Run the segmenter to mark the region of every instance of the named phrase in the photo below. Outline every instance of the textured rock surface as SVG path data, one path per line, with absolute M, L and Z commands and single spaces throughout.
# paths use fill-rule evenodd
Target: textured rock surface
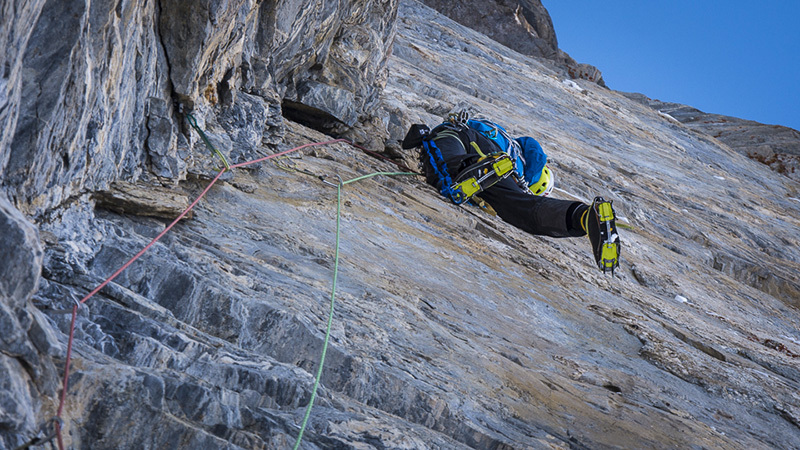
M 146 119 L 150 104 L 160 100 L 164 104 L 170 103 L 168 86 L 165 77 L 167 69 L 155 30 L 156 2 L 86 2 L 74 1 L 45 1 L 34 25 L 21 66 L 22 84 L 16 132 L 10 145 L 3 149 L 5 166 L 0 168 L 4 186 L 11 200 L 26 213 L 38 215 L 89 190 L 106 188 L 116 178 L 134 179 L 142 174 L 147 156 L 146 145 L 148 131 Z M 170 152 L 175 160 L 175 146 Z
M 539 0 L 523 0 L 519 1 L 501 0 L 490 2 L 475 0 L 456 2 L 444 0 L 426 0 L 422 2 L 461 24 L 471 28 L 522 54 L 544 58 L 553 62 L 571 78 L 588 80 L 605 86 L 600 70 L 591 65 L 577 62 L 564 51 L 559 49 L 555 30 L 548 12 Z
M 336 314 L 320 391 L 303 448 L 797 448 L 800 444 L 800 313 L 800 204 L 797 183 L 646 106 L 584 80 L 571 81 L 545 63 L 513 51 L 410 0 L 400 2 L 288 3 L 209 2 L 186 19 L 186 40 L 143 52 L 140 67 L 151 67 L 164 93 L 142 104 L 144 115 L 104 122 L 100 136 L 126 136 L 143 126 L 145 139 L 96 146 L 97 156 L 71 179 L 44 143 L 53 136 L 44 128 L 20 131 L 35 148 L 11 146 L 12 159 L 28 154 L 33 170 L 3 173 L 3 186 L 28 219 L 0 200 L 3 248 L 18 249 L 14 276 L 3 276 L 2 330 L 14 330 L 0 341 L 0 399 L 5 415 L 0 416 L 0 447 L 14 447 L 32 438 L 54 412 L 70 317 L 65 311 L 162 231 L 168 220 L 99 208 L 95 194 L 110 187 L 165 182 L 173 193 L 193 198 L 203 189 L 218 163 L 174 111 L 172 95 L 194 105 L 199 125 L 234 162 L 330 137 L 286 119 L 283 114 L 320 129 L 347 123 L 316 104 L 301 104 L 295 92 L 306 79 L 349 91 L 348 77 L 324 79 L 308 61 L 336 61 L 364 77 L 358 92 L 333 109 L 361 113 L 355 133 L 382 127 L 388 151 L 413 164 L 414 157 L 396 146 L 411 122 L 434 124 L 448 111 L 465 107 L 504 120 L 511 132 L 535 136 L 546 148 L 559 181 L 556 196 L 588 199 L 599 193 L 613 199 L 623 225 L 623 266 L 615 279 L 594 270 L 586 241 L 531 237 L 476 209 L 448 204 L 417 177 L 377 177 L 345 186 Z M 186 220 L 79 310 L 72 375 L 64 413 L 65 443 L 76 448 L 287 448 L 293 444 L 309 397 L 323 340 L 334 264 L 336 189 L 301 171 L 345 179 L 395 167 L 339 143 L 226 174 Z M 318 56 L 304 42 L 332 42 L 318 48 L 323 55 L 353 17 L 375 17 L 355 27 L 377 41 L 396 26 L 393 47 L 349 59 Z M 160 43 L 167 42 L 164 9 L 147 3 L 133 18 Z M 113 105 L 136 107 L 141 79 L 134 78 Z M 98 22 L 120 26 L 128 3 L 121 3 Z M 107 58 L 145 38 L 109 45 Z M 88 107 L 85 114 L 62 119 L 70 128 L 97 111 Z M 146 210 L 163 202 L 138 195 L 134 203 Z M 110 99 L 116 85 L 112 79 L 93 96 Z M 196 69 L 171 72 L 179 54 Z M 323 13 L 334 9 L 350 20 L 326 22 Z M 85 102 L 68 89 L 47 96 Z M 386 67 L 370 71 L 361 62 L 384 59 Z M 763 180 L 764 192 L 747 189 L 751 179 Z M 254 46 L 281 38 L 270 53 Z M 93 142 L 78 134 L 75 149 Z M 38 190 L 46 178 L 58 191 Z M 81 43 L 97 26 L 85 26 Z
M 21 26 L 5 30 L 3 39 L 11 44 L 6 56 L 11 75 L 3 75 L 3 127 L 17 132 L 3 134 L 4 143 L 0 169 L 4 186 L 16 207 L 37 217 L 57 205 L 95 190 L 108 190 L 110 182 L 120 179 L 131 182 L 141 177 L 157 177 L 169 185 L 186 177 L 189 147 L 204 148 L 174 109 L 174 101 L 196 110 L 200 125 L 219 135 L 216 142 L 225 152 L 236 146 L 233 157 L 247 158 L 274 127 L 281 101 L 324 120 L 329 129 L 338 124 L 355 125 L 373 110 L 386 77 L 385 68 L 393 31 L 396 0 L 342 2 L 334 0 L 325 2 L 294 0 L 258 3 L 252 0 L 218 1 L 97 1 L 45 1 L 37 13 L 35 2 L 19 11 Z M 237 121 L 250 121 L 248 133 L 242 133 Z M 25 34 L 30 33 L 25 54 Z
M 50 327 L 44 315 L 31 305 L 30 300 L 38 288 L 43 254 L 36 228 L 4 198 L 0 195 L 0 248 L 4 250 L 0 263 L 0 354 L 0 430 L 3 434 L 0 445 L 19 444 L 22 436 L 35 434 L 38 430 L 38 418 L 53 414 L 52 399 L 56 394 L 56 368 L 51 358 L 63 352 L 59 347 L 55 331 Z
M 0 175 L 5 166 L 9 155 L 7 150 L 13 137 L 19 113 L 22 77 L 22 62 L 29 38 L 45 0 L 31 1 L 12 1 L 4 1 L 0 8 L 0 22 L 3 28 L 0 34 L 0 46 L 3 50 L 0 54 Z
M 191 201 L 188 196 L 172 189 L 166 188 L 156 185 L 138 185 L 122 182 L 118 182 L 111 185 L 111 189 L 107 191 L 98 191 L 93 196 L 97 207 L 114 211 L 123 214 L 137 215 L 173 219 L 182 213 L 190 205 Z M 192 217 L 192 210 L 185 215 L 187 219 Z
M 770 125 L 723 115 L 706 113 L 690 106 L 651 99 L 641 94 L 623 94 L 674 118 L 689 128 L 713 137 L 740 153 L 766 164 L 774 170 L 800 182 L 800 131 L 778 125 Z
M 548 12 L 539 0 L 517 1 L 500 0 L 496 2 L 482 2 L 470 1 L 457 3 L 438 0 L 425 0 L 424 3 L 460 23 L 476 30 L 506 46 L 522 53 L 554 60 L 559 56 L 557 38 Z

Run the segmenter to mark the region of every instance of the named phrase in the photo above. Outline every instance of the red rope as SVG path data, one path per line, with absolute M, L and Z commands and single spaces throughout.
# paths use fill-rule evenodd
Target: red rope
M 330 141 L 310 143 L 275 154 L 254 160 L 233 165 L 231 165 L 231 169 L 245 166 L 264 161 L 273 158 L 287 154 L 301 149 L 313 146 L 326 145 L 341 142 L 347 143 L 351 145 L 356 145 L 345 139 L 335 139 Z
M 65 371 L 59 405 L 57 412 L 56 418 L 60 420 L 63 408 L 65 404 L 65 400 L 67 389 L 69 369 L 70 365 L 73 339 L 78 307 L 78 304 L 73 306 L 69 337 L 65 365 Z M 56 419 L 55 426 L 59 449 L 63 450 L 64 448 L 61 432 L 61 421 Z
M 97 293 L 140 257 L 169 231 L 190 211 L 194 208 L 227 169 L 223 168 L 194 201 L 171 223 L 157 236 L 139 252 L 102 283 L 90 292 L 73 307 L 67 350 L 62 388 L 55 424 L 59 449 L 64 450 L 61 431 L 61 417 L 66 401 L 66 395 L 68 388 L 68 379 L 74 338 L 74 334 L 78 308 Z M 306 148 L 314 146 L 326 145 L 341 142 L 345 142 L 357 148 L 363 148 L 345 139 L 335 139 L 330 141 L 310 143 L 281 152 L 247 162 L 231 165 L 230 169 L 246 166 L 274 158 Z

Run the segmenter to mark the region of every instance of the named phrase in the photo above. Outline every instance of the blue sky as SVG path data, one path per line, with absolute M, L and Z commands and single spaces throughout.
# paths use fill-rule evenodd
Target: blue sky
M 560 48 L 579 62 L 595 65 L 602 71 L 606 84 L 612 89 L 630 92 L 639 92 L 656 99 L 686 104 L 704 111 L 800 129 L 800 4 L 800 0 L 741 1 L 737 0 L 608 0 L 541 0 L 552 18 Z

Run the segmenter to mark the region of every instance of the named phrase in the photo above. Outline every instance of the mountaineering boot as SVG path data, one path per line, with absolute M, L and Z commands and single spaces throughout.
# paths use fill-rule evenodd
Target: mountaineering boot
M 605 273 L 608 269 L 613 274 L 615 268 L 619 267 L 619 259 L 621 247 L 621 243 L 616 228 L 614 211 L 611 202 L 606 201 L 601 197 L 596 197 L 590 207 L 584 213 L 581 221 L 584 230 L 587 234 L 591 244 L 594 257 L 598 267 Z

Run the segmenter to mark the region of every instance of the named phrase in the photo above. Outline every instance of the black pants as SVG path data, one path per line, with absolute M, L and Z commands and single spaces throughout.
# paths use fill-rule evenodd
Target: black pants
M 586 235 L 582 228 L 574 226 L 573 213 L 583 203 L 533 195 L 525 192 L 512 178 L 508 177 L 477 195 L 489 204 L 504 221 L 528 233 L 553 237 L 574 237 Z M 446 164 L 449 175 L 453 178 L 470 163 L 476 160 L 469 155 L 476 154 L 470 145 L 464 145 L 460 139 L 452 135 L 439 137 L 434 135 L 434 142 Z M 439 189 L 441 184 L 431 164 L 427 150 L 422 148 L 420 158 L 428 183 Z M 472 139 L 483 149 L 493 147 L 493 143 L 476 132 Z M 485 154 L 493 152 L 484 150 Z

